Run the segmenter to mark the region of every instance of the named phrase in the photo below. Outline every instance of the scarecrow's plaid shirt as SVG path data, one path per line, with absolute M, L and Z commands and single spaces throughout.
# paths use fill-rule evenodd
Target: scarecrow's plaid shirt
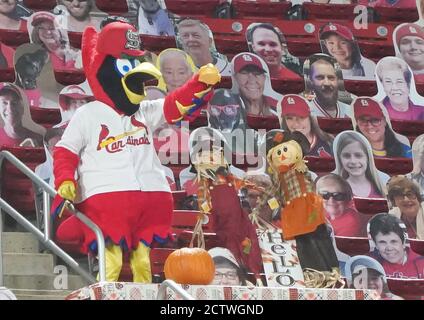
M 303 193 L 313 192 L 314 190 L 311 176 L 309 172 L 303 173 L 298 172 L 293 169 L 283 173 L 279 173 L 281 195 L 285 203 L 292 200 L 303 196 Z M 302 190 L 301 186 L 300 179 L 304 181 L 305 189 L 307 190 Z

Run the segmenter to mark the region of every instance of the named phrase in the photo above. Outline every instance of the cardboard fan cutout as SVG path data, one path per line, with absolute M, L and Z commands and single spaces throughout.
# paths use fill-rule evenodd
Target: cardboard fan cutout
M 372 217 L 369 222 L 367 228 L 370 247 L 370 256 L 377 260 L 383 267 L 385 272 L 388 277 L 407 279 L 424 279 L 424 256 L 420 256 L 411 249 L 405 224 L 396 216 L 385 213 L 381 213 Z
M 81 52 L 79 49 L 75 49 L 71 47 L 66 26 L 63 20 L 64 16 L 60 15 L 55 15 L 46 11 L 38 11 L 32 15 L 28 20 L 28 31 L 31 43 L 39 45 L 48 52 L 52 66 L 54 70 L 71 70 L 82 69 Z
M 341 69 L 339 65 L 335 59 L 325 54 L 314 54 L 306 59 L 303 66 L 305 85 L 305 90 L 302 94 L 309 102 L 312 115 L 320 117 L 339 118 L 344 118 L 349 117 L 351 111 L 350 104 L 355 96 L 345 90 L 343 77 Z
M 354 129 L 364 135 L 370 143 L 374 157 L 389 157 L 397 158 L 401 157 L 408 158 L 412 158 L 412 152 L 408 138 L 395 132 L 392 127 L 387 111 L 382 104 L 369 97 L 357 97 L 352 103 L 353 116 L 352 118 L 352 125 Z
M 333 154 L 332 146 L 334 137 L 320 129 L 316 116 L 312 115 L 310 109 L 309 105 L 306 99 L 299 95 L 291 94 L 286 94 L 279 103 L 277 109 L 278 117 L 279 115 L 280 126 L 283 130 L 291 132 L 298 131 L 302 133 L 307 138 L 310 145 L 309 152 L 305 155 L 325 158 L 331 158 Z
M 412 149 L 413 157 L 412 155 L 413 163 L 413 168 L 412 172 L 408 175 L 411 179 L 417 183 L 421 189 L 421 195 L 424 196 L 424 133 L 415 139 L 412 145 Z
M 218 52 L 215 45 L 212 32 L 206 24 L 196 19 L 188 18 L 186 19 L 182 19 L 176 23 L 176 46 L 190 55 L 193 60 L 196 67 L 209 63 L 215 64 L 222 76 L 231 76 L 230 64 L 226 56 Z
M 374 73 L 376 65 L 373 61 L 362 56 L 359 45 L 352 32 L 349 28 L 340 24 L 330 22 L 321 26 L 319 33 L 319 39 L 322 52 L 331 56 L 336 59 L 342 71 L 344 79 L 355 80 L 374 80 Z
M 367 139 L 360 133 L 351 130 L 347 130 L 338 134 L 335 139 L 333 145 L 333 152 L 336 165 L 336 169 L 332 172 L 339 175 L 349 183 L 355 197 L 370 198 L 384 198 L 386 193 L 386 182 L 390 179 L 387 174 L 378 170 L 375 165 L 374 158 L 371 146 Z
M 424 121 L 424 97 L 418 94 L 412 70 L 404 60 L 397 57 L 383 57 L 378 63 L 376 69 L 376 79 L 378 92 L 374 99 L 382 103 L 386 109 L 391 120 L 401 120 Z
M 59 108 L 58 96 L 63 86 L 57 83 L 55 79 L 54 74 L 48 52 L 42 46 L 35 44 L 23 44 L 17 48 L 15 56 L 15 69 L 16 77 L 15 84 L 24 91 L 31 107 L 50 108 Z
M 345 268 L 345 276 L 347 280 L 348 288 L 361 290 L 362 289 L 369 289 L 376 290 L 381 300 L 403 300 L 403 298 L 395 295 L 389 290 L 386 273 L 382 265 L 376 260 L 368 256 L 362 255 L 352 256 L 346 263 Z
M 166 9 L 166 5 L 158 0 L 139 0 L 138 17 L 138 30 L 140 34 L 150 35 L 155 36 L 175 36 L 174 25 L 171 16 Z
M 0 146 L 13 147 L 23 146 L 34 147 L 41 147 L 43 144 L 43 136 L 45 133 L 45 129 L 41 126 L 32 121 L 28 102 L 24 92 L 17 86 L 11 83 L 1 82 L 0 85 Z
M 272 89 L 269 69 L 264 60 L 255 54 L 248 52 L 242 52 L 233 57 L 231 62 L 232 74 L 232 92 L 240 96 L 244 104 L 247 115 L 260 116 L 276 116 L 276 110 L 278 102 L 283 96 Z
M 96 30 L 100 30 L 100 25 L 102 20 L 108 16 L 107 12 L 103 12 L 98 9 L 95 4 L 95 0 L 76 1 L 62 0 L 57 0 L 57 5 L 53 11 L 56 15 L 60 15 L 62 20 L 61 19 L 61 24 L 64 29 L 70 32 L 75 32 L 82 33 L 87 26 L 92 26 L 96 28 Z
M 346 237 L 362 237 L 366 236 L 366 224 L 368 220 L 368 217 L 358 212 L 355 206 L 352 189 L 347 181 L 337 174 L 331 173 L 321 177 L 316 182 L 316 191 L 323 199 L 323 204 L 325 213 L 327 220 L 331 225 L 333 229 L 334 235 Z
M 424 82 L 424 28 L 421 26 L 414 23 L 403 23 L 396 27 L 393 32 L 393 43 L 396 56 L 404 60 L 408 64 L 412 71 L 417 82 Z
M 246 30 L 246 40 L 248 45 L 249 51 L 261 57 L 267 64 L 272 78 L 289 79 L 299 79 L 303 75 L 302 66 L 298 58 L 290 54 L 287 45 L 287 40 L 279 28 L 269 23 L 251 23 Z

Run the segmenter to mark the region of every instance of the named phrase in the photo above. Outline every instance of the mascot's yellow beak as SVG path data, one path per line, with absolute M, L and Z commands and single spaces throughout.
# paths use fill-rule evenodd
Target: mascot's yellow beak
M 145 97 L 144 82 L 160 78 L 162 73 L 152 64 L 147 62 L 143 62 L 134 68 L 129 71 L 121 78 L 121 82 L 126 95 L 132 104 L 139 104 Z

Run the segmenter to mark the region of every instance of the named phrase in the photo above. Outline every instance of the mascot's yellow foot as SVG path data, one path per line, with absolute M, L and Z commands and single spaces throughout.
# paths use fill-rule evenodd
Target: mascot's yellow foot
M 212 64 L 210 63 L 206 65 L 205 65 L 200 68 L 198 73 L 199 75 L 199 81 L 208 85 L 214 85 L 221 81 L 221 76 L 218 69 Z
M 130 263 L 133 276 L 133 282 L 146 283 L 152 283 L 152 278 L 150 262 L 150 248 L 146 246 L 140 242 L 140 243 L 136 250 L 131 253 Z
M 107 247 L 105 251 L 106 277 L 106 281 L 111 282 L 115 282 L 119 280 L 120 273 L 122 268 L 123 259 L 122 252 L 120 246 L 112 245 Z M 99 276 L 98 274 L 97 279 L 99 282 Z

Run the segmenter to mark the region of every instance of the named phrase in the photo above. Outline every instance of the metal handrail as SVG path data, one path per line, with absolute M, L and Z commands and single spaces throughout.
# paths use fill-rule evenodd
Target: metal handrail
M 52 187 L 39 177 L 29 168 L 11 153 L 8 151 L 0 151 L 0 165 L 5 158 L 11 163 L 20 171 L 28 177 L 32 182 L 43 190 L 43 198 L 44 232 L 42 232 L 16 210 L 0 197 L 0 208 L 10 215 L 14 219 L 28 231 L 34 234 L 41 243 L 59 257 L 75 271 L 86 279 L 89 283 L 94 283 L 98 281 L 88 272 L 84 269 L 80 267 L 78 263 L 62 249 L 55 244 L 50 238 L 50 197 L 55 197 L 57 193 Z M 83 223 L 95 233 L 98 245 L 99 267 L 99 281 L 106 281 L 105 260 L 105 243 L 103 235 L 99 227 L 86 216 L 73 207 L 68 209 Z M 3 282 L 3 272 L 2 268 L 3 264 L 2 258 L 3 254 L 1 247 L 1 238 L 0 240 L 0 287 Z M 2 230 L 0 225 L 0 231 Z
M 195 300 L 187 291 L 182 288 L 180 284 L 178 284 L 172 280 L 169 280 L 169 279 L 162 282 L 159 287 L 157 296 L 157 300 L 165 300 L 166 296 L 166 289 L 169 288 L 180 295 L 183 299 L 184 300 Z

